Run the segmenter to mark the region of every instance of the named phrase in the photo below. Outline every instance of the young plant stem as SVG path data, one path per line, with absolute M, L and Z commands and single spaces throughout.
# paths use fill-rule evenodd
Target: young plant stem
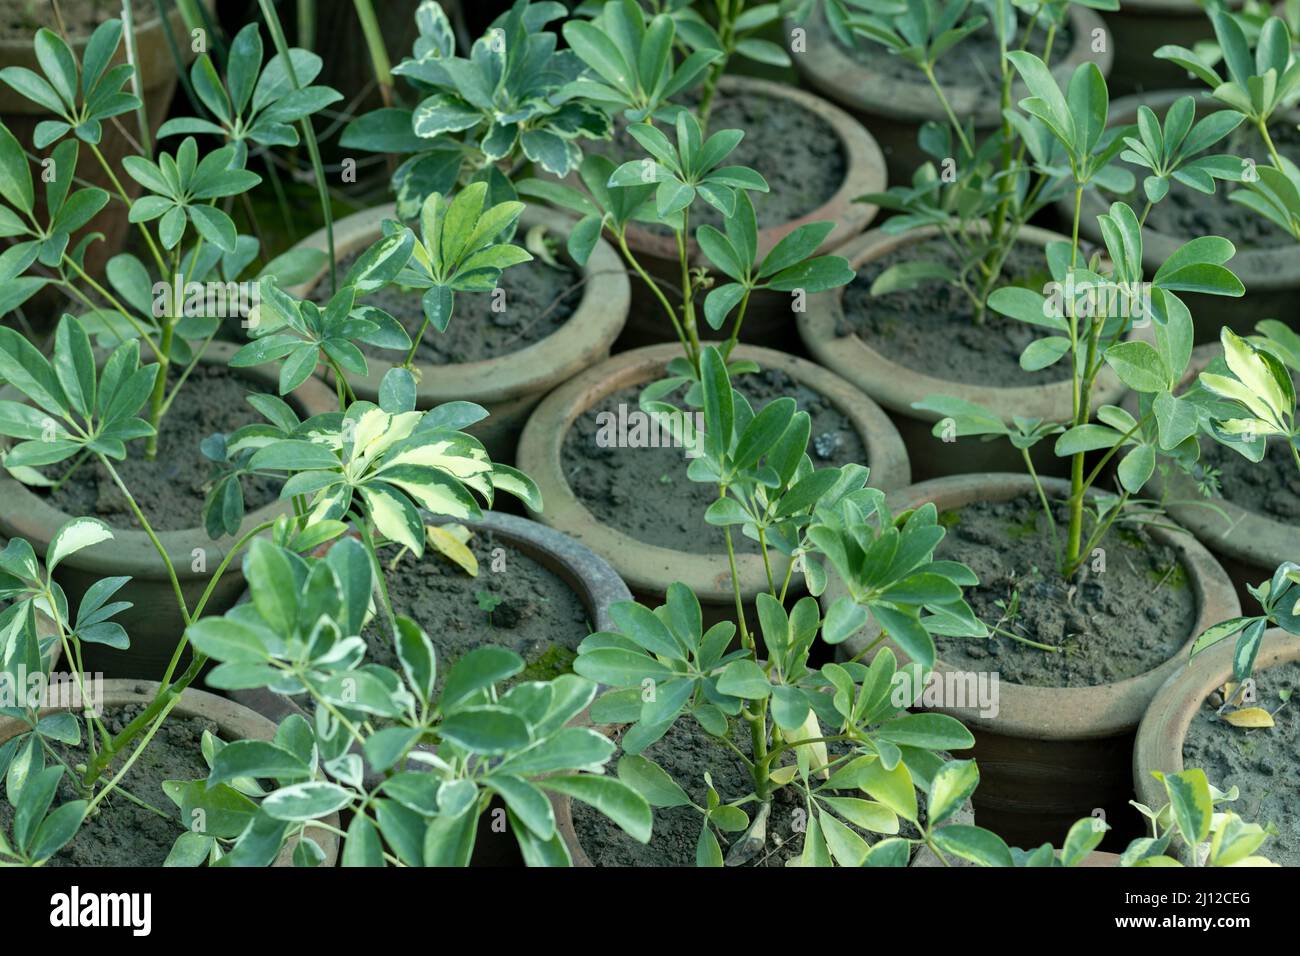
M 1071 459 L 1071 491 L 1069 503 L 1069 518 L 1064 565 L 1061 570 L 1064 575 L 1066 568 L 1075 567 L 1080 559 L 1082 539 L 1083 507 L 1084 453 L 1077 453 Z M 1078 315 L 1073 303 L 1068 303 L 1072 360 L 1073 398 L 1073 425 L 1078 426 L 1087 423 L 1089 416 L 1087 395 L 1083 383 L 1084 376 L 1078 364 Z M 1079 234 L 1083 187 L 1076 184 L 1074 200 L 1071 259 L 1070 267 L 1072 272 L 1076 268 L 1079 250 Z
M 393 85 L 391 67 L 382 32 L 371 0 L 354 0 L 354 5 L 363 33 L 384 106 L 390 107 L 394 106 Z
M 174 335 L 175 323 L 178 317 L 181 304 L 178 290 L 171 289 L 168 296 L 168 307 L 158 319 L 160 327 L 159 358 L 159 368 L 150 400 L 149 422 L 155 431 L 146 439 L 145 458 L 151 461 L 157 456 L 158 434 L 163 414 L 163 405 L 167 389 L 167 380 L 170 369 L 170 358 Z M 178 276 L 180 268 L 181 249 L 178 244 L 170 275 Z
M 64 262 L 95 292 L 104 298 L 118 313 L 122 315 L 152 350 L 159 361 L 163 362 L 164 356 L 157 343 L 150 338 L 145 329 L 130 313 L 123 304 L 91 276 L 74 260 L 65 255 Z M 71 290 L 89 307 L 93 309 L 98 308 L 70 282 L 66 281 L 60 284 Z
M 682 323 L 689 341 L 689 357 L 698 374 L 701 348 L 697 329 L 694 306 L 694 298 L 690 276 L 689 251 L 689 208 L 682 211 L 683 222 L 682 230 L 676 236 L 681 274 L 682 296 Z
M 164 565 L 181 613 L 184 624 L 188 627 L 192 620 L 174 565 L 153 528 L 109 459 L 100 452 L 96 456 L 123 495 L 134 515 L 156 550 Z
M 310 116 L 303 118 L 299 123 L 312 165 L 326 232 L 331 295 L 337 290 L 337 268 L 331 203 L 318 144 Z M 302 89 L 292 64 L 282 27 L 271 0 L 258 0 L 262 12 L 278 54 L 285 66 L 286 73 L 295 90 Z
M 689 356 L 690 348 L 687 338 L 679 321 L 675 310 L 656 281 L 646 272 L 629 248 L 626 241 L 625 231 L 621 230 L 613 234 L 624 258 L 655 296 L 670 320 L 684 350 Z
M 109 163 L 97 145 L 90 143 L 90 149 L 105 172 L 110 182 L 120 198 L 128 207 L 132 206 L 132 201 Z M 166 273 L 166 264 L 161 252 L 148 228 L 146 223 L 142 222 L 137 224 L 140 232 L 154 259 L 160 273 Z M 163 31 L 169 36 L 169 31 Z

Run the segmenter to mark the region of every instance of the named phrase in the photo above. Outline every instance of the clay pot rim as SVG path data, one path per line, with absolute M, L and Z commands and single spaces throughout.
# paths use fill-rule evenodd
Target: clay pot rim
M 239 703 L 203 690 L 186 688 L 171 713 L 183 716 L 198 716 L 211 720 L 218 725 L 222 738 L 230 742 L 238 739 L 274 741 L 276 726 L 264 716 Z M 132 679 L 107 679 L 102 682 L 104 706 L 113 707 L 146 704 L 153 699 L 160 685 L 152 681 Z M 333 867 L 337 861 L 339 845 L 338 837 L 330 831 L 313 829 L 313 837 L 326 855 L 320 867 Z M 13 736 L 25 726 L 16 720 L 0 718 L 0 742 Z M 277 867 L 292 867 L 293 842 L 283 848 L 273 865 Z M 336 829 L 340 826 L 337 811 L 323 820 Z M 41 716 L 62 711 L 67 708 L 51 707 L 41 709 Z
M 1154 808 L 1167 802 L 1163 786 L 1150 772 L 1178 773 L 1184 769 L 1183 746 L 1190 726 L 1206 697 L 1232 676 L 1235 639 L 1228 639 L 1204 651 L 1188 666 L 1167 680 L 1152 700 L 1139 726 L 1133 754 L 1133 777 L 1138 800 Z M 1256 663 L 1256 672 L 1300 660 L 1300 639 L 1279 628 L 1272 628 L 1265 632 Z
M 734 598 L 726 552 L 699 554 L 645 543 L 597 519 L 574 493 L 562 470 L 562 443 L 576 419 L 590 407 L 619 388 L 651 382 L 682 349 L 673 342 L 626 351 L 593 367 L 552 392 L 531 415 L 519 441 L 518 466 L 532 477 L 542 491 L 545 508 L 532 516 L 587 543 L 593 551 L 604 555 L 634 590 L 662 594 L 673 581 L 689 581 L 702 601 L 721 604 Z M 733 357 L 754 359 L 763 369 L 778 369 L 825 397 L 852 422 L 867 449 L 873 486 L 889 491 L 910 482 L 910 464 L 900 435 L 884 413 L 870 398 L 835 373 L 803 359 L 773 350 L 741 343 L 733 352 Z M 750 600 L 767 587 L 761 554 L 736 554 L 743 596 Z M 784 572 L 786 560 L 778 555 L 775 567 Z
M 574 270 L 582 275 L 581 297 L 573 313 L 551 334 L 522 348 L 494 358 L 444 365 L 416 363 L 422 374 L 417 386 L 417 403 L 421 408 L 448 401 L 472 401 L 481 404 L 496 404 L 548 391 L 607 353 L 625 324 L 631 301 L 631 288 L 624 264 L 611 245 L 603 237 L 598 240 L 585 266 Z M 380 237 L 382 220 L 397 218 L 394 202 L 353 213 L 334 224 L 336 262 L 370 245 Z M 542 225 L 567 236 L 577 220 L 544 206 L 528 204 L 520 218 L 522 228 Z M 384 374 L 398 362 L 366 355 L 369 375 L 354 382 L 360 394 L 374 400 Z M 328 261 L 311 279 L 287 290 L 294 296 L 305 299 L 328 274 Z M 328 251 L 327 232 L 322 228 L 299 242 L 294 248 Z
M 1240 604 L 1231 580 L 1204 546 L 1189 535 L 1154 526 L 1148 530 L 1156 540 L 1177 549 L 1197 602 L 1196 618 L 1180 651 L 1154 668 L 1120 681 L 1084 687 L 1040 687 L 1000 681 L 999 715 L 986 718 L 973 708 L 935 708 L 973 727 L 1016 738 L 1046 740 L 1078 740 L 1101 739 L 1123 735 L 1137 727 L 1150 699 L 1165 680 L 1182 669 L 1196 637 L 1211 625 L 1240 614 Z M 890 504 L 896 512 L 932 501 L 942 510 L 975 501 L 1004 501 L 1035 489 L 1028 475 L 1012 473 L 984 473 L 943 477 L 916 484 L 893 495 Z M 869 626 L 843 644 L 849 655 L 862 650 L 875 625 Z M 845 591 L 837 577 L 832 577 L 822 597 L 823 608 Z M 1044 490 L 1058 497 L 1068 492 L 1068 481 L 1043 477 Z M 940 674 L 954 671 L 937 659 L 933 672 Z M 907 657 L 891 642 L 886 642 L 903 661 Z
M 898 122 L 919 123 L 931 120 L 947 124 L 947 115 L 936 101 L 927 82 L 915 82 L 888 77 L 856 60 L 840 48 L 826 28 L 825 42 L 815 55 L 807 54 L 794 56 L 796 69 L 813 87 L 863 112 Z M 1058 76 L 1066 75 L 1083 62 L 1095 62 L 1104 76 L 1109 74 L 1114 55 L 1110 44 L 1102 53 L 1090 53 L 1090 39 L 1094 29 L 1104 29 L 1103 19 L 1094 10 L 1072 5 L 1069 12 L 1074 41 L 1066 56 L 1058 61 L 1051 71 Z M 945 90 L 954 111 L 963 120 L 975 115 L 978 127 L 993 127 L 1001 121 L 998 99 L 976 90 L 955 87 Z M 870 92 L 888 89 L 895 97 L 891 100 L 873 99 Z M 1013 89 L 1013 100 L 1025 95 L 1023 85 L 1018 83 Z M 785 23 L 786 33 L 801 26 L 787 18 Z M 881 47 L 879 54 L 883 57 L 891 55 Z M 824 14 L 819 11 L 816 16 L 824 21 Z M 825 23 L 815 23 L 819 31 Z
M 1292 246 L 1239 249 L 1228 264 L 1246 287 L 1246 296 L 1256 293 L 1295 290 L 1300 284 L 1300 259 Z M 1132 94 L 1117 99 L 1110 104 L 1110 125 L 1134 123 L 1138 107 L 1145 104 L 1159 115 L 1178 98 L 1188 95 L 1196 97 L 1199 117 L 1205 116 L 1204 107 L 1222 106 L 1204 89 L 1185 88 Z M 1148 226 L 1143 228 L 1143 264 L 1148 269 L 1156 270 L 1180 247 L 1195 237 L 1167 234 Z M 1081 234 L 1095 244 L 1103 240 L 1095 218 L 1106 211 L 1109 203 L 1094 190 L 1087 190 L 1084 195 L 1080 228 Z M 1073 211 L 1063 199 L 1054 204 L 1059 213 L 1072 216 Z M 1291 117 L 1300 123 L 1300 111 L 1291 110 Z M 1227 190 L 1230 184 L 1221 183 L 1216 188 Z
M 1171 471 L 1167 482 L 1156 473 L 1148 486 L 1175 497 L 1166 507 L 1170 515 L 1198 539 L 1234 560 L 1247 564 L 1274 567 L 1294 557 L 1288 546 L 1295 536 L 1295 529 L 1286 523 L 1236 504 L 1220 495 L 1207 499 L 1200 499 L 1190 478 L 1181 472 Z M 1221 346 L 1216 342 L 1195 347 L 1189 367 L 1189 377 L 1194 377 L 1205 368 L 1213 357 L 1221 354 Z M 1135 395 L 1130 394 L 1123 403 L 1130 412 L 1136 409 Z M 1207 507 L 1195 503 L 1197 499 L 1222 510 L 1226 518 Z
M 816 252 L 825 253 L 866 228 L 879 212 L 877 205 L 855 202 L 858 196 L 886 189 L 887 177 L 884 155 L 876 140 L 860 122 L 840 107 L 808 91 L 748 76 L 726 75 L 720 79 L 718 90 L 723 93 L 760 95 L 793 102 L 807 112 L 815 114 L 830 126 L 839 138 L 845 157 L 846 174 L 838 189 L 824 204 L 794 219 L 759 230 L 757 248 L 760 260 L 785 236 L 801 225 L 819 221 L 833 221 L 834 227 Z M 676 262 L 678 254 L 675 237 L 653 233 L 642 224 L 631 222 L 626 231 L 627 245 L 636 253 Z M 697 265 L 703 261 L 698 245 L 693 238 L 688 238 L 690 262 Z
M 815 359 L 856 385 L 886 409 L 909 418 L 937 422 L 944 417 L 935 412 L 912 408 L 912 403 L 930 395 L 953 395 L 991 408 L 1007 417 L 1014 415 L 1050 419 L 1059 418 L 1071 406 L 1072 384 L 1069 378 L 1038 385 L 1002 386 L 962 383 L 933 376 L 891 360 L 854 332 L 840 338 L 835 331 L 844 315 L 843 305 L 844 287 L 810 296 L 807 310 L 795 316 L 800 337 Z M 855 272 L 865 264 L 904 246 L 918 243 L 938 235 L 937 227 L 927 227 L 899 235 L 889 235 L 877 227 L 834 250 L 849 260 Z M 1115 404 L 1126 389 L 1107 366 L 1099 374 L 1094 388 L 1095 404 Z M 1042 246 L 1065 236 L 1035 226 L 1023 226 L 1016 241 Z
M 142 530 L 114 527 L 114 537 L 71 555 L 62 562 L 67 567 L 98 574 L 119 574 L 125 570 L 134 571 L 133 578 L 150 579 L 163 573 L 163 564 L 147 534 Z M 0 514 L 0 531 L 8 537 L 24 537 L 42 555 L 59 527 L 76 516 L 62 512 L 9 476 L 0 476 L 0 493 L 9 505 Z M 246 514 L 237 535 L 211 540 L 202 526 L 157 532 L 159 538 L 172 561 L 180 581 L 207 579 L 210 571 L 191 571 L 193 548 L 202 548 L 215 566 L 244 534 L 260 523 L 289 510 L 290 502 L 278 499 Z M 313 376 L 287 397 L 300 411 L 312 415 L 338 408 L 333 391 Z M 205 352 L 200 364 L 224 366 L 239 347 L 235 343 L 212 341 Z M 256 380 L 277 391 L 277 374 L 262 367 L 230 369 L 231 374 Z M 228 573 L 238 573 L 238 568 L 232 567 Z
M 581 600 L 596 631 L 613 630 L 615 626 L 609 612 L 610 604 L 633 599 L 629 589 L 610 564 L 579 541 L 545 525 L 518 516 L 495 512 L 484 512 L 482 519 L 453 519 L 439 516 L 433 519 L 436 524 L 457 523 L 491 532 L 559 577 Z M 230 698 L 276 723 L 294 713 L 310 718 L 309 714 L 292 698 L 262 688 L 230 691 Z M 246 590 L 236 603 L 246 599 Z

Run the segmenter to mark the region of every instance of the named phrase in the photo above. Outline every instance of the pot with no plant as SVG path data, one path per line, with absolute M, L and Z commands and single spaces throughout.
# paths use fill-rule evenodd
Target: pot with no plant
M 1178 293 L 1190 287 L 1239 296 L 1243 286 L 1224 265 L 1233 249 L 1224 239 L 1206 236 L 1183 247 L 1147 281 L 1142 261 L 1139 216 L 1119 202 L 1101 220 L 1107 255 L 1084 258 L 1078 240 L 1047 245 L 1046 260 L 1057 293 L 1050 297 L 1022 287 L 997 288 L 987 299 L 990 309 L 1051 332 L 1026 348 L 1067 359 L 1076 394 L 1072 414 L 1063 421 L 1023 417 L 1005 421 L 991 410 L 951 396 L 926 398 L 920 406 L 946 417 L 935 433 L 1005 438 L 1020 452 L 1028 477 L 955 476 L 916 487 L 912 504 L 934 501 L 953 513 L 954 557 L 977 565 L 987 579 L 978 593 L 981 620 L 995 629 L 989 643 L 949 643 L 943 651 L 948 670 L 965 673 L 996 672 L 1007 683 L 995 716 L 939 698 L 945 712 L 964 712 L 986 733 L 1000 758 L 986 773 L 984 814 L 996 813 L 987 800 L 1001 800 L 996 826 L 1016 835 L 1031 833 L 1046 818 L 1059 822 L 1101 807 L 1116 821 L 1124 815 L 1124 772 L 1114 759 L 1164 676 L 1179 665 L 1178 653 L 1216 614 L 1237 604 L 1231 584 L 1211 556 L 1188 536 L 1167 529 L 1158 504 L 1139 497 L 1160 458 L 1189 469 L 1196 463 L 1202 419 L 1194 402 L 1176 395 L 1192 353 L 1192 318 Z M 1102 135 L 1106 90 L 1100 80 L 1070 85 L 1074 111 L 1047 71 L 1017 58 L 1035 99 L 1026 102 L 1069 155 L 1078 222 L 1086 158 Z M 1108 403 L 1095 408 L 1097 379 L 1105 366 L 1141 397 L 1135 415 Z M 1069 482 L 1041 480 L 1030 451 L 1048 438 L 1056 456 L 1068 459 Z M 1017 818 L 1027 778 L 1045 783 L 1033 802 L 1036 813 Z M 1097 483 L 1115 461 L 1116 489 L 1104 495 Z M 1115 648 L 1116 635 L 1133 633 L 1135 620 L 1145 637 Z M 1128 335 L 1135 323 L 1149 325 L 1149 340 L 1133 340 Z M 1099 122 L 1078 125 L 1071 115 L 1091 115 Z
M 1239 247 L 1233 267 L 1248 289 L 1243 301 L 1229 305 L 1192 289 L 1187 301 L 1196 318 L 1198 341 L 1214 341 L 1225 324 L 1244 335 L 1262 319 L 1290 316 L 1300 285 L 1295 244 L 1300 240 L 1300 137 L 1296 132 L 1296 104 L 1300 96 L 1300 75 L 1292 26 L 1282 17 L 1256 18 L 1214 10 L 1209 14 L 1217 40 L 1212 51 L 1197 52 L 1174 45 L 1161 46 L 1155 56 L 1183 68 L 1208 86 L 1205 97 L 1171 92 L 1116 101 L 1111 123 L 1138 125 L 1125 134 L 1124 162 L 1143 175 L 1141 196 L 1134 189 L 1128 202 L 1155 204 L 1149 216 L 1144 216 L 1144 253 L 1151 268 L 1168 258 L 1176 248 L 1206 230 L 1223 235 Z M 1085 195 L 1084 235 L 1097 242 L 1095 215 L 1119 194 L 1107 183 Z M 1057 206 L 1062 218 L 1069 215 L 1068 209 Z M 1213 145 L 1220 153 L 1203 155 Z
M 1055 0 L 1036 5 L 1031 14 L 1009 4 L 991 6 L 958 0 L 901 7 L 876 0 L 799 0 L 786 24 L 795 67 L 811 86 L 858 117 L 883 146 L 890 183 L 907 183 L 933 155 L 920 133 L 928 126 L 958 125 L 974 135 L 985 136 L 1001 125 L 1010 106 L 1013 78 L 1005 54 L 1010 51 L 1033 51 L 1063 78 L 1085 62 L 1095 63 L 1104 77 L 1111 69 L 1113 39 L 1104 35 L 1101 18 L 1087 5 Z M 942 155 L 963 161 L 950 150 Z
M 1139 799 L 1149 804 L 1161 774 L 1177 774 L 1187 763 L 1203 766 L 1261 819 L 1272 824 L 1276 836 L 1270 855 L 1282 865 L 1295 866 L 1300 860 L 1300 831 L 1295 812 L 1294 759 L 1297 722 L 1292 698 L 1300 684 L 1300 618 L 1295 613 L 1300 590 L 1300 568 L 1288 561 L 1251 591 L 1263 613 L 1219 621 L 1197 638 L 1188 667 L 1164 686 L 1151 703 L 1139 729 L 1133 761 L 1134 781 Z
M 897 213 L 878 230 L 841 248 L 857 271 L 856 281 L 841 293 L 821 295 L 799 319 L 800 334 L 813 356 L 855 383 L 892 412 L 917 462 L 916 473 L 923 477 L 1018 466 L 1003 452 L 979 447 L 947 429 L 938 444 L 923 434 L 944 417 L 920 405 L 921 393 L 937 386 L 963 399 L 994 408 L 1003 417 L 1062 419 L 1076 411 L 1076 388 L 1058 363 L 1067 350 L 1064 333 L 1036 340 L 1034 325 L 1065 333 L 1066 324 L 1049 316 L 1011 316 L 991 307 L 991 296 L 1043 290 L 1056 298 L 1074 294 L 1043 263 L 1040 250 L 1071 248 L 1070 243 L 1026 225 L 1055 199 L 1099 182 L 1129 188 L 1133 177 L 1110 163 L 1123 147 L 1118 130 L 1104 131 L 1073 117 L 1084 98 L 1104 116 L 1108 102 L 1103 75 L 1094 63 L 1081 64 L 1060 85 L 1041 58 L 1023 49 L 1009 51 L 1001 61 L 1002 125 L 982 133 L 959 120 L 941 85 L 933 93 L 950 119 L 947 125 L 927 124 L 918 139 L 933 159 L 910 176 L 910 183 L 862 198 Z M 919 11 L 890 17 L 888 29 L 925 36 L 920 51 L 931 60 L 964 34 L 961 28 L 945 34 L 938 23 L 913 22 Z M 1121 385 L 1104 370 L 1093 396 L 1109 403 L 1119 399 Z M 1014 79 L 1031 95 L 1012 108 Z M 1042 455 L 1036 464 L 1049 469 L 1058 463 Z
M 45 284 L 60 289 L 85 310 L 78 317 L 64 316 L 54 336 L 53 363 L 16 332 L 4 331 L 0 372 L 12 387 L 3 434 L 16 441 L 4 456 L 6 495 L 18 505 L 5 511 L 2 529 L 45 546 L 68 517 L 100 511 L 124 531 L 114 548 L 88 548 L 60 567 L 61 580 L 75 598 L 102 575 L 125 571 L 134 578 L 128 622 L 137 638 L 133 661 L 91 655 L 105 673 L 157 677 L 185 620 L 176 616 L 176 593 L 193 606 L 213 583 L 213 572 L 236 543 L 232 536 L 274 516 L 274 495 L 255 488 L 246 521 L 242 502 L 228 502 L 223 523 L 194 525 L 208 466 L 196 451 L 213 430 L 232 430 L 252 417 L 250 405 L 273 398 L 247 390 L 267 391 L 265 376 L 225 370 L 233 350 L 213 342 L 222 315 L 248 306 L 228 293 L 259 253 L 256 239 L 239 235 L 226 209 L 260 179 L 242 166 L 247 144 L 235 140 L 201 155 L 196 139 L 186 136 L 174 153 L 126 156 L 122 169 L 147 192 L 133 203 L 118 186 L 115 197 L 97 187 L 72 188 L 79 140 L 54 123 L 49 134 L 57 139 L 43 168 L 47 220 L 37 214 L 31 169 L 12 135 L 0 127 L 8 233 L 17 240 L 7 252 L 6 308 Z M 131 71 L 104 70 L 121 25 L 111 20 L 95 32 L 95 58 L 82 67 L 54 34 L 44 30 L 38 40 L 61 53 L 47 62 L 53 86 L 87 89 L 126 105 L 136 100 L 122 91 Z M 88 240 L 72 245 L 69 238 L 112 202 L 129 203 L 143 243 L 143 259 L 124 252 L 111 258 L 103 281 L 87 269 Z M 260 91 L 254 109 L 271 109 L 292 91 L 269 62 L 263 70 L 260 43 L 226 77 L 231 90 Z M 293 418 L 326 410 L 329 391 L 305 380 L 282 411 Z M 293 254 L 268 263 L 259 274 L 291 277 L 304 267 L 305 257 Z M 239 593 L 237 574 L 208 599 L 227 604 Z M 154 555 L 159 542 L 171 556 L 164 567 Z M 205 55 L 195 70 L 213 70 Z M 134 416 L 147 403 L 146 422 Z M 302 114 L 300 102 L 287 115 Z
M 738 2 L 717 5 L 720 19 L 715 28 L 663 12 L 651 17 L 630 4 L 612 2 L 599 6 L 592 20 L 567 21 L 563 36 L 594 75 L 583 83 L 593 100 L 618 117 L 613 143 L 589 143 L 582 180 L 594 193 L 593 179 L 650 154 L 640 168 L 640 182 L 683 193 L 685 187 L 699 190 L 708 202 L 670 211 L 688 216 L 679 227 L 664 224 L 665 209 L 628 209 L 612 238 L 634 270 L 641 269 L 653 276 L 659 292 L 635 284 L 629 324 L 617 347 L 623 349 L 672 340 L 671 330 L 663 324 L 661 296 L 680 307 L 684 286 L 695 285 L 687 299 L 709 288 L 703 270 L 718 263 L 700 242 L 699 227 L 718 228 L 733 214 L 727 193 L 740 189 L 756 192 L 757 256 L 765 256 L 786 236 L 811 222 L 829 222 L 816 247 L 825 252 L 863 230 L 875 215 L 874 206 L 853 204 L 854 197 L 885 186 L 882 156 L 870 134 L 843 111 L 808 93 L 763 80 L 722 75 L 732 57 L 787 60 L 784 50 L 753 35 L 778 17 L 776 7 Z M 803 308 L 804 295 L 775 284 L 751 288 L 742 340 L 770 347 L 792 349 L 792 316 Z M 714 148 L 727 144 L 727 166 L 708 155 L 682 157 L 689 167 L 702 160 L 709 169 L 676 170 L 667 165 L 631 127 L 648 125 L 670 130 L 680 112 L 689 112 L 704 134 L 723 131 Z M 682 60 L 657 55 L 676 40 L 688 53 Z M 634 176 L 626 170 L 619 185 L 633 184 Z M 573 209 L 553 195 L 537 194 Z M 708 198 L 722 193 L 720 206 Z

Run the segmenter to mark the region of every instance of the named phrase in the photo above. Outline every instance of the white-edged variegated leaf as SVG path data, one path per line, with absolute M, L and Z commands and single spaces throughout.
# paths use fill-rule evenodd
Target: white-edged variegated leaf
M 46 555 L 46 563 L 50 573 L 66 557 L 78 551 L 114 537 L 112 530 L 103 520 L 90 517 L 79 517 L 71 520 L 58 529 L 52 539 Z
M 404 495 L 381 484 L 376 483 L 364 486 L 359 489 L 377 529 L 387 538 L 409 548 L 418 558 L 424 553 L 424 540 L 423 525 L 418 512 Z

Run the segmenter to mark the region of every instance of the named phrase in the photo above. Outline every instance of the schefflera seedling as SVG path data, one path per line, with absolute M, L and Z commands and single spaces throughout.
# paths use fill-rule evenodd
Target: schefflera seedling
M 757 413 L 731 384 L 719 349 L 706 345 L 701 356 L 701 390 L 706 426 L 687 477 L 719 489 L 705 520 L 723 529 L 732 556 L 736 529 L 758 543 L 768 571 L 768 589 L 757 596 L 757 628 L 752 631 L 738 589 L 735 618 L 704 628 L 700 604 L 688 584 L 672 584 L 661 608 L 626 602 L 610 609 L 618 630 L 593 634 L 581 644 L 574 671 L 611 688 L 592 704 L 592 721 L 625 725 L 617 774 L 658 807 L 693 806 L 702 813 L 696 860 L 701 865 L 739 864 L 760 858 L 768 845 L 774 795 L 785 787 L 796 791 L 808 814 L 801 864 L 906 865 L 919 844 L 940 855 L 1010 865 L 1010 851 L 994 833 L 951 820 L 979 783 L 974 762 L 950 760 L 945 752 L 970 747 L 974 738 L 957 720 L 942 714 L 906 712 L 919 699 L 934 661 L 934 633 L 979 636 L 986 633 L 962 598 L 962 587 L 975 581 L 962 565 L 933 559 L 944 533 L 933 506 L 894 516 L 862 466 L 815 469 L 806 452 L 810 422 L 790 398 L 778 399 Z M 697 803 L 688 792 L 699 780 L 677 781 L 644 754 L 680 721 L 691 721 L 741 758 L 751 774 L 749 792 L 720 794 L 703 766 L 705 799 Z M 869 662 L 809 663 L 816 644 L 839 645 L 874 615 L 912 659 L 902 667 L 891 649 L 879 648 Z M 844 580 L 850 593 L 822 615 L 816 598 L 826 584 L 827 564 Z M 791 586 L 796 561 L 811 594 L 796 599 Z M 900 836 L 900 819 L 914 826 L 913 836 Z M 927 796 L 924 814 L 917 799 L 918 788 Z M 863 837 L 864 830 L 880 836 L 874 844 Z M 724 857 L 721 840 L 733 840 Z

